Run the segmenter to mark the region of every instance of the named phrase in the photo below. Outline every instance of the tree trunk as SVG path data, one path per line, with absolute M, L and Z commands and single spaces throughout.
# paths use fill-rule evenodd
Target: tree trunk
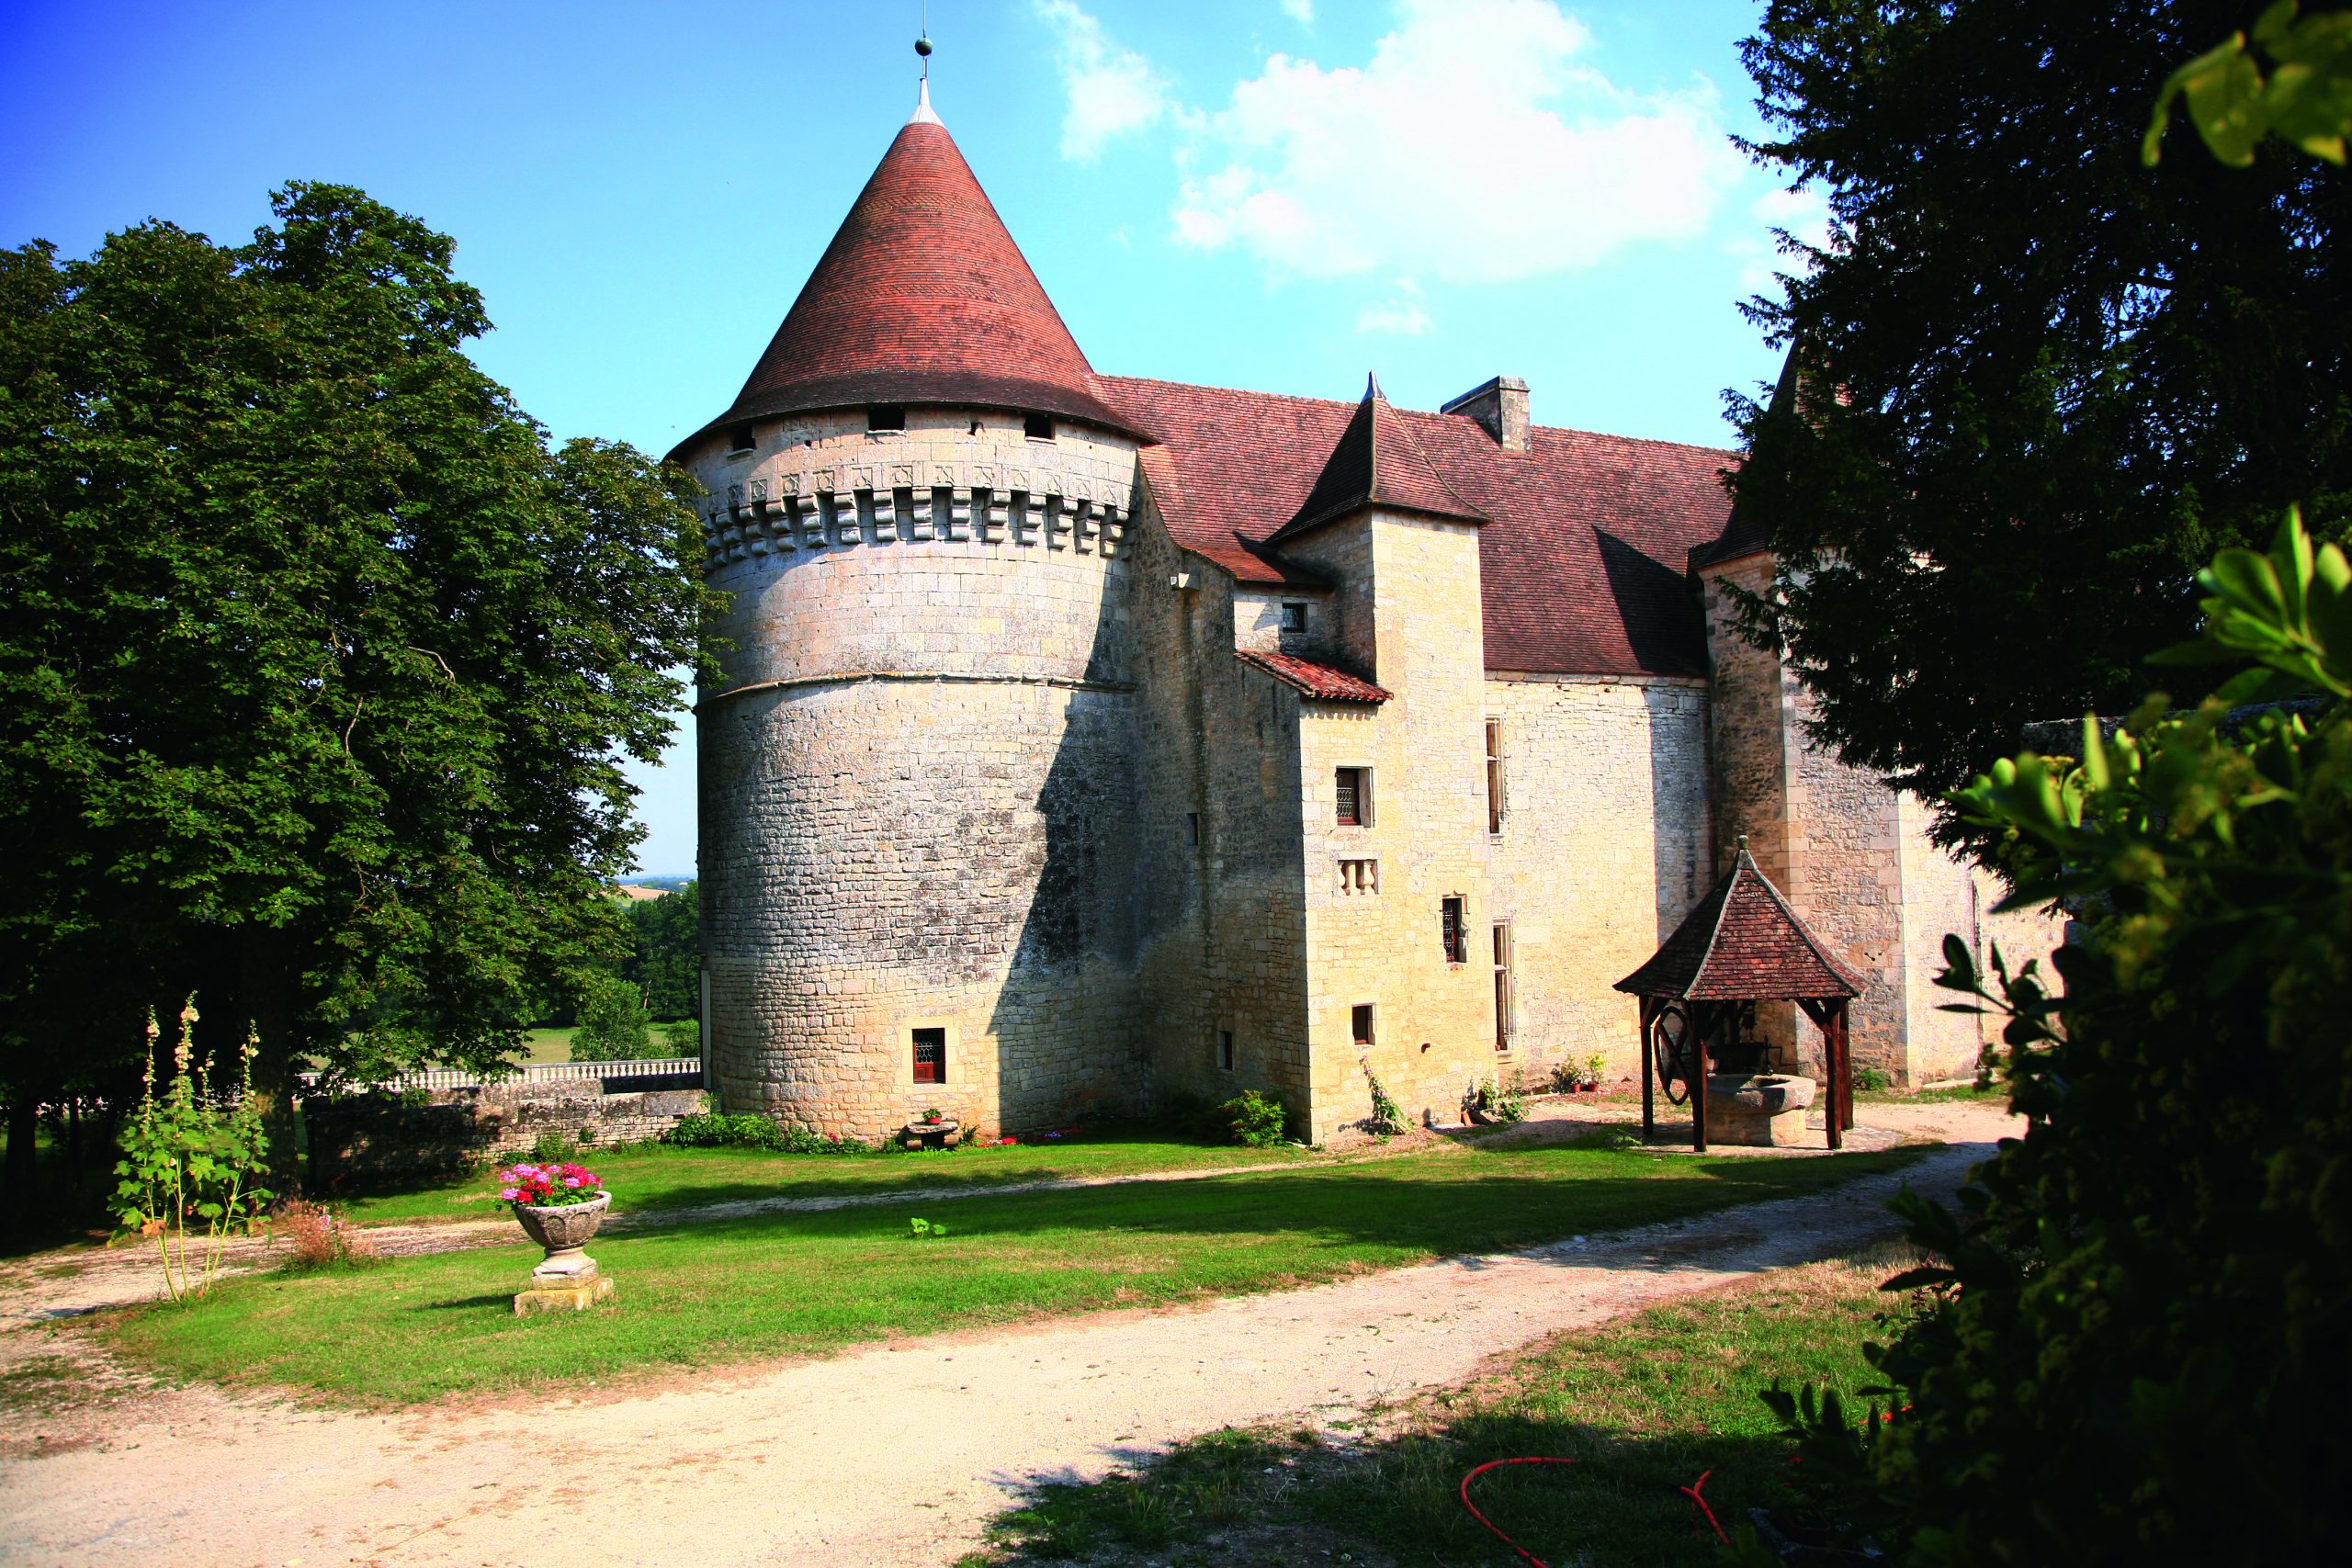
M 297 1042 L 294 1017 L 294 976 L 289 940 L 283 931 L 248 924 L 240 933 L 237 1047 L 241 1047 L 247 1025 L 254 1032 L 258 1049 L 252 1065 L 252 1090 L 261 1104 L 269 1143 L 269 1166 L 279 1185 L 287 1187 L 296 1172 L 297 1139 L 293 1115 L 293 1059 Z
M 25 1089 L 8 1104 L 6 1137 L 5 1217 L 9 1230 L 29 1230 L 36 1222 L 39 1198 L 35 1140 L 37 1132 L 39 1098 L 31 1089 Z

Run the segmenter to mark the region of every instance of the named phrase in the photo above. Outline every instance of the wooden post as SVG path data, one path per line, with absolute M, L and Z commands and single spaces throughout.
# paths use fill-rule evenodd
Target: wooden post
M 1658 1004 L 1648 997 L 1638 998 L 1640 1023 L 1639 1050 L 1641 1063 L 1643 1134 L 1645 1144 L 1651 1139 L 1655 1131 L 1654 1092 L 1653 1084 L 1654 1068 L 1651 1032 Z
M 1703 1153 L 1707 1151 L 1707 1030 L 1714 1022 L 1708 1004 L 1692 1004 L 1689 1039 L 1695 1047 L 1695 1073 L 1690 1091 L 1693 1112 L 1693 1152 Z
M 1842 1148 L 1843 1132 L 1852 1125 L 1852 1079 L 1849 1030 L 1849 1002 L 1838 999 L 1828 1020 L 1827 1040 L 1830 1073 L 1830 1103 L 1826 1119 L 1828 1148 L 1835 1150 Z

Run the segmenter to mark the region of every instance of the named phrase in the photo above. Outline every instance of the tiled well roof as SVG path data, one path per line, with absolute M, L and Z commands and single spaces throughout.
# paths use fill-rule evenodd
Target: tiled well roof
M 1381 687 L 1329 666 L 1292 655 L 1238 649 L 1236 656 L 1316 700 L 1375 704 L 1390 700 L 1392 694 Z
M 1742 845 L 1733 867 L 1689 915 L 1648 962 L 1614 986 L 1616 989 L 1636 995 L 1716 1001 L 1848 998 L 1860 994 L 1861 982 L 1823 949 Z
M 1096 396 L 1091 367 L 944 126 L 922 116 L 903 128 L 852 208 L 731 407 L 713 425 L 778 412 L 880 403 L 953 402 L 1055 413 L 1119 427 L 1125 421 Z
M 1719 476 L 1738 456 L 1727 450 L 1534 427 L 1526 453 L 1507 453 L 1469 416 L 1390 410 L 1451 495 L 1489 522 L 1480 531 L 1486 667 L 1498 671 L 1703 676 L 1708 667 L 1702 618 L 1684 578 L 1693 550 L 1722 535 L 1730 507 Z M 1103 376 L 1098 391 L 1166 446 L 1146 451 L 1145 473 L 1175 540 L 1250 583 L 1307 582 L 1314 577 L 1285 562 L 1267 542 L 1301 513 L 1361 404 Z

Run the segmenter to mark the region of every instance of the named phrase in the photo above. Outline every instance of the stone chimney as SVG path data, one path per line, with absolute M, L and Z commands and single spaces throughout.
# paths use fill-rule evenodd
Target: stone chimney
M 1518 377 L 1499 376 L 1442 405 L 1442 412 L 1465 414 L 1482 425 L 1505 451 L 1516 453 L 1528 451 L 1530 440 L 1529 396 L 1527 383 Z

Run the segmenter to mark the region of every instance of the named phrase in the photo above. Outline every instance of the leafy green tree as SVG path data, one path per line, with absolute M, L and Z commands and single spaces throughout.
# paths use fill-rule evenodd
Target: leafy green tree
M 575 993 L 592 968 L 620 956 L 627 931 L 604 891 L 638 841 L 622 761 L 659 755 L 707 605 L 687 481 L 624 445 L 576 439 L 556 446 L 463 352 L 489 325 L 479 294 L 451 272 L 452 241 L 346 186 L 293 184 L 274 197 L 275 223 L 232 247 L 155 220 L 113 234 L 91 258 L 62 262 L 44 243 L 0 254 L 0 1074 L 14 1107 L 44 1095 L 150 1004 L 201 991 L 215 1057 L 256 1030 L 255 1093 L 278 1105 L 302 1057 L 356 1071 L 430 1060 L 487 1066 L 511 1052 L 539 996 Z
M 1751 455 L 1732 481 L 1738 511 L 1779 552 L 1778 600 L 1751 604 L 1755 634 L 1781 637 L 1818 703 L 1819 734 L 1848 761 L 1932 795 L 1961 786 L 2033 718 L 2128 708 L 2140 694 L 2139 660 L 2194 629 L 2193 573 L 2221 547 L 2262 538 L 2286 505 L 2301 501 L 2323 537 L 2338 534 L 2352 478 L 2352 264 L 2338 243 L 2351 195 L 2338 172 L 2277 141 L 2248 149 L 2248 168 L 2172 156 L 2150 172 L 2138 155 L 2150 108 L 2175 66 L 2230 35 L 2250 14 L 2242 2 L 2168 0 L 2119 9 L 2019 0 L 1775 0 L 1744 51 L 1771 134 L 1749 149 L 1760 166 L 1827 194 L 1837 237 L 1750 314 L 1793 358 L 1775 400 L 1730 400 Z
M 663 1054 L 652 1043 L 650 1015 L 638 987 L 615 974 L 597 974 L 590 979 L 582 994 L 578 1011 L 579 1025 L 571 1040 L 571 1055 L 573 1061 L 618 1061 L 648 1059 Z
M 2167 660 L 2250 665 L 2198 710 L 2180 715 L 2154 697 L 2112 735 L 2086 720 L 2079 759 L 2018 755 L 1981 776 L 1959 802 L 2018 884 L 2013 904 L 2071 899 L 2091 929 L 2054 956 L 2064 995 L 2041 972 L 1977 974 L 1965 943 L 1948 940 L 1945 983 L 2006 1020 L 2003 1077 L 2028 1130 L 1981 1169 L 1958 1214 L 1913 1201 L 1913 1236 L 1934 1260 L 1887 1285 L 1933 1291 L 1937 1302 L 1873 1357 L 1904 1412 L 1885 1427 L 1781 1401 L 1818 1474 L 1845 1470 L 1860 1485 L 1856 1517 L 1919 1563 L 2301 1562 L 2329 1557 L 2352 1440 L 2330 1390 L 2352 1384 L 2352 565 L 2289 521 L 2267 555 L 2227 550 L 2204 572 L 2206 635 Z M 2292 694 L 2302 696 L 2233 723 L 2229 703 Z
M 635 902 L 626 907 L 633 938 L 633 950 L 620 971 L 642 991 L 652 1018 L 668 1021 L 699 1018 L 701 959 L 697 883 L 691 881 L 662 897 Z

